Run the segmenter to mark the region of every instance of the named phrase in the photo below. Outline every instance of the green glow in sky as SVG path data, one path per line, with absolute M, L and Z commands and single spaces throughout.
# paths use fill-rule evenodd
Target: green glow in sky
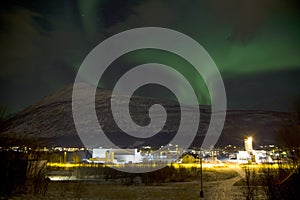
M 219 26 L 212 21 L 209 29 L 200 29 L 205 26 L 206 21 L 202 21 L 202 26 L 197 30 L 195 27 L 199 21 L 191 21 L 187 22 L 182 18 L 183 23 L 178 23 L 169 27 L 182 32 L 188 35 L 200 43 L 206 49 L 217 65 L 224 79 L 248 75 L 252 75 L 281 70 L 286 70 L 299 69 L 300 65 L 300 58 L 299 54 L 300 50 L 300 30 L 297 26 L 297 20 L 290 20 L 288 24 L 284 19 L 280 19 L 280 16 L 274 15 L 256 34 L 253 39 L 246 43 L 242 43 L 238 41 L 230 41 L 226 38 L 230 33 L 230 28 L 223 26 Z M 209 104 L 210 100 L 207 89 L 200 75 L 197 75 L 191 66 L 187 63 L 173 55 L 149 50 L 135 52 L 129 56 L 128 61 L 140 64 L 150 62 L 159 62 L 173 67 L 179 71 L 188 78 L 195 90 L 197 91 L 199 103 L 204 104 Z M 187 96 L 187 100 L 189 96 L 182 91 L 182 95 Z
M 108 37 L 129 29 L 141 27 L 162 27 L 176 30 L 191 37 L 204 47 L 217 65 L 225 83 L 225 87 L 228 92 L 228 102 L 234 108 L 262 108 L 275 109 L 274 98 L 281 99 L 277 107 L 283 110 L 287 110 L 287 102 L 300 95 L 298 74 L 300 73 L 300 20 L 299 3 L 295 1 L 283 1 L 279 0 L 261 1 L 220 0 L 206 1 L 142 0 L 79 0 L 75 1 L 50 1 L 44 2 L 32 1 L 11 1 L 3 3 L 0 18 L 2 26 L 0 37 L 0 48 L 2 59 L 0 74 L 1 90 L 0 105 L 5 105 L 10 113 L 19 111 L 43 97 L 71 83 L 84 59 L 92 49 Z M 119 59 L 109 74 L 99 83 L 100 87 L 111 89 L 115 82 L 129 67 L 151 62 L 161 63 L 173 67 L 184 75 L 190 82 L 197 94 L 200 104 L 210 104 L 210 96 L 200 74 L 196 74 L 192 66 L 184 60 L 171 53 L 152 50 L 142 50 L 130 53 Z M 189 96 L 178 84 L 178 88 L 188 104 Z M 88 81 L 90 75 L 86 74 L 84 78 Z M 258 99 L 253 100 L 254 96 Z

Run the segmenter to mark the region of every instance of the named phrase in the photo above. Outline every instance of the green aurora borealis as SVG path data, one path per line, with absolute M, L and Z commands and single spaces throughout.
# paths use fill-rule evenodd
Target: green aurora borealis
M 284 2 L 277 0 L 252 0 L 240 1 L 236 0 L 190 1 L 161 1 L 155 0 L 109 1 L 85 0 L 68 1 L 51 1 L 44 3 L 38 1 L 22 2 L 15 1 L 4 3 L 1 9 L 1 19 L 0 47 L 2 58 L 0 75 L 1 93 L 0 104 L 7 107 L 8 113 L 12 113 L 22 109 L 43 97 L 72 82 L 81 63 L 90 50 L 106 38 L 119 32 L 133 28 L 145 26 L 156 26 L 170 28 L 181 32 L 191 37 L 197 41 L 206 49 L 217 65 L 224 80 L 228 98 L 229 108 L 248 109 L 258 109 L 289 110 L 292 101 L 300 97 L 299 83 L 300 85 L 300 21 L 299 6 L 297 1 L 291 0 Z M 175 68 L 187 77 L 197 92 L 200 104 L 209 104 L 209 96 L 200 75 L 196 75 L 189 64 L 173 55 L 165 52 L 149 50 L 141 50 L 129 54 L 121 58 L 112 65 L 112 70 L 106 75 L 114 77 L 104 77 L 99 86 L 111 89 L 115 80 L 131 67 L 142 63 L 155 62 L 166 64 Z M 189 97 L 182 90 L 182 95 Z M 165 93 L 160 93 L 163 98 Z

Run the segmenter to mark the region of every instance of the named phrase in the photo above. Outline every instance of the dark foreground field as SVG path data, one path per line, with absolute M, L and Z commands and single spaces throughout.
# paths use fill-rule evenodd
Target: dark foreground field
M 132 185 L 127 186 L 117 180 L 109 181 L 51 181 L 45 194 L 46 195 L 21 195 L 12 197 L 9 199 L 100 199 L 106 200 L 129 199 L 141 199 L 145 200 L 149 199 L 186 199 L 188 200 L 199 199 L 200 184 L 199 180 L 194 180 L 187 182 L 179 182 L 157 183 L 147 186 L 139 182 L 138 180 Z M 205 199 L 218 199 L 219 195 L 224 195 L 226 188 L 232 190 L 227 192 L 227 195 L 238 197 L 243 197 L 243 192 L 238 188 L 242 186 L 234 186 L 234 190 L 231 188 L 235 182 L 241 178 L 235 170 L 228 168 L 220 168 L 216 169 L 204 169 L 204 185 Z M 219 190 L 224 187 L 224 191 Z M 226 198 L 230 200 L 234 198 Z
M 148 200 L 156 199 L 161 200 L 170 199 L 191 200 L 200 199 L 199 195 L 200 191 L 200 183 L 199 168 L 187 167 L 190 165 L 177 165 L 181 167 L 169 166 L 157 171 L 149 173 L 133 174 L 124 173 L 105 167 L 83 167 L 69 168 L 47 167 L 48 173 L 62 179 L 55 179 L 47 182 L 47 186 L 45 190 L 40 190 L 36 193 L 33 192 L 37 190 L 25 190 L 21 193 L 16 193 L 4 196 L 0 194 L 0 199 L 10 199 L 14 200 L 29 199 L 77 199 L 116 200 L 123 199 L 127 200 L 136 199 Z M 251 200 L 298 199 L 300 182 L 299 173 L 298 168 L 293 168 L 289 165 L 245 165 L 230 164 L 216 167 L 203 167 L 203 187 L 205 200 L 241 200 L 239 199 Z M 32 185 L 33 189 L 40 188 L 42 181 Z M 98 172 L 96 177 L 94 172 Z M 52 181 L 54 180 L 64 180 L 62 181 Z M 95 175 L 90 177 L 91 173 Z

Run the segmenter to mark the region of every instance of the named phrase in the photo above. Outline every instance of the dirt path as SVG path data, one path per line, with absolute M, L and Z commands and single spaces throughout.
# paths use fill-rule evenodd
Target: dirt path
M 239 175 L 235 177 L 227 180 L 222 181 L 218 181 L 212 182 L 210 183 L 207 189 L 208 190 L 203 192 L 205 192 L 204 197 L 203 199 L 208 200 L 232 200 L 237 199 L 237 197 L 236 193 L 241 193 L 242 195 L 242 191 L 237 191 L 238 188 L 233 188 L 235 183 L 243 178 L 244 178 L 245 174 L 243 170 L 239 167 L 237 166 L 233 166 L 229 168 L 231 168 L 237 172 L 238 174 Z

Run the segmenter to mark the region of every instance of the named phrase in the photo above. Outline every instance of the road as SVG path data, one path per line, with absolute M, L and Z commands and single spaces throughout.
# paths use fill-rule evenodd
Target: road
M 238 173 L 238 176 L 237 176 L 233 178 L 222 181 L 215 181 L 210 183 L 207 189 L 207 191 L 204 191 L 204 198 L 201 199 L 208 200 L 230 200 L 239 199 L 237 195 L 235 194 L 240 193 L 241 195 L 243 191 L 236 191 L 240 188 L 235 187 L 234 184 L 238 181 L 245 177 L 245 172 L 238 166 L 232 165 L 234 166 L 229 166 Z

